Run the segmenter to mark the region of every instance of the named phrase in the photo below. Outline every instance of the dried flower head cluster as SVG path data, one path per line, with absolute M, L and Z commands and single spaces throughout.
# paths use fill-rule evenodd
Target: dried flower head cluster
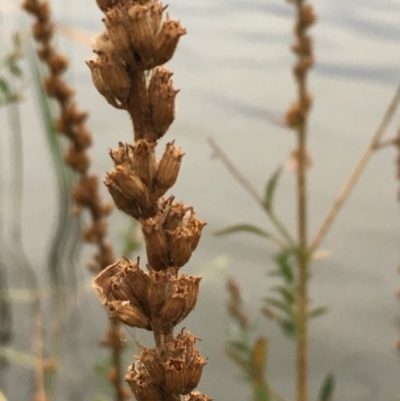
M 206 359 L 200 355 L 195 346 L 197 338 L 184 330 L 175 337 L 173 330 L 195 307 L 199 292 L 200 278 L 180 273 L 180 269 L 188 262 L 199 241 L 205 222 L 197 218 L 194 209 L 174 200 L 173 196 L 163 197 L 176 182 L 184 153 L 173 142 L 168 143 L 160 159 L 156 157 L 157 141 L 165 134 L 175 117 L 175 99 L 178 91 L 173 88 L 172 74 L 163 64 L 170 60 L 174 53 L 180 37 L 186 33 L 179 22 L 163 15 L 166 7 L 154 0 L 97 0 L 98 5 L 105 15 L 103 20 L 106 30 L 98 35 L 93 42 L 94 57 L 87 61 L 94 84 L 100 94 L 115 108 L 126 110 L 131 118 L 134 130 L 134 144 L 119 143 L 118 148 L 109 152 L 115 166 L 106 176 L 105 183 L 118 208 L 140 222 L 145 241 L 147 256 L 147 272 L 140 266 L 139 259 L 135 262 L 125 259 L 111 265 L 100 273 L 94 281 L 94 285 L 110 316 L 129 326 L 153 331 L 156 347 L 144 349 L 130 368 L 125 378 L 138 401 L 176 400 L 182 394 L 189 400 L 210 400 L 206 396 L 194 390 L 199 382 Z
M 75 171 L 79 174 L 80 178 L 73 191 L 72 197 L 76 205 L 75 211 L 78 212 L 84 208 L 88 209 L 92 220 L 90 225 L 85 228 L 83 235 L 85 241 L 97 245 L 97 251 L 89 266 L 90 270 L 97 272 L 115 261 L 112 248 L 106 240 L 107 228 L 106 217 L 111 211 L 111 205 L 102 202 L 99 192 L 98 176 L 89 173 L 90 159 L 87 149 L 93 144 L 91 134 L 85 124 L 88 114 L 79 109 L 74 99 L 74 90 L 63 80 L 62 75 L 68 66 L 68 59 L 62 55 L 58 53 L 52 42 L 55 26 L 51 19 L 51 9 L 48 1 L 32 0 L 25 0 L 22 6 L 26 11 L 34 16 L 36 20 L 32 29 L 33 35 L 38 44 L 37 53 L 41 60 L 48 66 L 49 74 L 45 79 L 44 86 L 48 95 L 56 100 L 60 107 L 60 114 L 55 123 L 55 127 L 59 133 L 65 135 L 70 141 L 69 147 L 65 156 L 65 162 Z
M 291 47 L 292 52 L 297 56 L 297 60 L 293 70 L 294 75 L 300 86 L 305 86 L 303 83 L 305 82 L 308 71 L 314 64 L 313 43 L 312 38 L 307 32 L 310 27 L 315 23 L 317 18 L 312 5 L 305 2 L 306 1 L 301 1 L 299 6 L 297 6 L 297 16 L 294 28 L 295 40 Z M 287 126 L 294 128 L 303 123 L 312 106 L 312 100 L 311 95 L 303 92 L 301 101 L 297 101 L 293 102 L 285 114 Z M 290 0 L 289 3 L 295 3 L 294 1 Z

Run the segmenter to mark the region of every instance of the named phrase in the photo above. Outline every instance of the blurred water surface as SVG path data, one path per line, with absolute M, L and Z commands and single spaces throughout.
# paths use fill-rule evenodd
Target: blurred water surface
M 269 372 L 271 383 L 287 397 L 293 396 L 294 348 L 271 323 L 261 320 L 258 310 L 270 283 L 266 273 L 271 268 L 270 257 L 274 249 L 257 238 L 242 235 L 216 240 L 212 234 L 215 230 L 236 222 L 247 221 L 270 227 L 263 214 L 217 160 L 212 160 L 206 138 L 212 135 L 261 193 L 267 177 L 295 146 L 292 134 L 268 123 L 267 114 L 284 112 L 296 94 L 291 72 L 293 58 L 288 49 L 292 39 L 292 8 L 282 0 L 193 0 L 173 0 L 168 9 L 172 17 L 180 19 L 188 31 L 169 66 L 174 72 L 175 87 L 182 88 L 177 101 L 177 117 L 165 140 L 175 139 L 186 153 L 180 178 L 173 191 L 177 198 L 195 206 L 199 216 L 208 222 L 202 242 L 185 272 L 198 274 L 222 253 L 229 257 L 228 269 L 204 282 L 197 309 L 185 322 L 186 327 L 204 340 L 200 345 L 203 354 L 210 357 L 200 388 L 216 400 L 242 400 L 249 396 L 248 389 L 222 354 L 228 323 L 224 307 L 227 296 L 224 287 L 227 275 L 234 275 L 242 285 L 251 317 L 257 322 L 259 331 L 270 337 Z M 400 396 L 400 360 L 393 347 L 399 332 L 397 321 L 400 309 L 394 293 L 400 284 L 396 269 L 399 258 L 399 205 L 395 203 L 399 184 L 394 179 L 394 151 L 382 149 L 373 159 L 322 247 L 332 251 L 332 257 L 314 264 L 311 295 L 317 303 L 329 306 L 330 313 L 311 325 L 311 388 L 313 400 L 325 375 L 333 371 L 337 377 L 336 400 L 359 401 L 388 401 Z M 366 0 L 361 2 L 319 0 L 315 5 L 320 19 L 312 33 L 315 39 L 317 64 L 310 77 L 310 90 L 314 98 L 310 127 L 310 150 L 314 166 L 309 176 L 310 204 L 310 232 L 314 233 L 348 174 L 380 121 L 400 77 L 400 3 L 395 0 Z M 24 237 L 27 254 L 37 266 L 43 265 L 45 248 L 55 216 L 55 196 L 49 183 L 54 180 L 32 101 L 28 98 L 24 123 L 26 159 L 24 205 Z M 119 142 L 132 140 L 129 119 L 121 111 L 113 110 L 94 89 L 84 60 L 90 56 L 90 49 L 62 38 L 58 42 L 74 62 L 69 77 L 78 89 L 79 104 L 91 112 L 90 125 L 95 137 L 93 165 L 103 175 L 111 165 L 107 152 Z M 101 335 L 105 321 L 101 308 L 90 294 L 80 306 L 74 322 L 80 330 L 66 328 L 65 357 L 57 400 L 83 399 L 95 386 L 92 369 L 97 340 Z M 93 2 L 53 0 L 52 4 L 59 23 L 93 34 L 102 29 L 101 14 Z M 275 205 L 284 221 L 294 229 L 295 213 L 294 177 L 287 171 L 280 184 Z M 9 376 L 10 400 L 22 400 L 17 384 L 21 377 Z M 117 240 L 126 220 L 120 215 L 115 215 L 113 236 Z M 389 131 L 392 136 L 399 121 L 398 116 Z

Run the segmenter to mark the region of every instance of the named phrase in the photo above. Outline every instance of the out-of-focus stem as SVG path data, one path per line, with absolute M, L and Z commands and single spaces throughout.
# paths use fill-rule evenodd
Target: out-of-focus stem
M 374 152 L 376 150 L 382 147 L 380 140 L 385 133 L 397 109 L 400 102 L 400 82 L 378 128 L 365 149 L 356 165 L 345 183 L 338 196 L 332 205 L 316 235 L 310 246 L 310 253 L 314 252 L 318 247 L 326 235 L 333 223 L 338 213 L 347 199 L 361 175 Z

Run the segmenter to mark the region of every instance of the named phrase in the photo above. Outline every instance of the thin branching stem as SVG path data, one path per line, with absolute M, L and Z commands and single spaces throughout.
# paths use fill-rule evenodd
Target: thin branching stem
M 318 247 L 330 229 L 338 213 L 349 196 L 352 190 L 358 181 L 368 162 L 376 150 L 382 147 L 380 140 L 385 133 L 397 109 L 400 102 L 400 81 L 394 95 L 375 133 L 368 144 L 350 175 L 346 181 L 339 194 L 333 203 L 310 246 L 310 252 L 313 253 Z
M 229 172 L 242 186 L 256 202 L 267 214 L 269 218 L 277 230 L 283 237 L 284 241 L 272 235 L 269 239 L 277 245 L 286 247 L 287 248 L 294 248 L 295 244 L 288 230 L 283 223 L 274 212 L 267 208 L 256 190 L 245 176 L 240 171 L 222 150 L 213 138 L 207 138 L 208 142 L 214 152 L 215 156 L 219 158 Z

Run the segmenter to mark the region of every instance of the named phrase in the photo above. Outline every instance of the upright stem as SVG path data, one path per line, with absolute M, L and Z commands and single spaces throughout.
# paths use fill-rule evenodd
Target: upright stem
M 297 44 L 302 50 L 298 52 L 298 60 L 294 70 L 298 88 L 298 97 L 297 101 L 300 117 L 296 126 L 297 132 L 298 160 L 297 183 L 298 235 L 299 242 L 298 259 L 298 282 L 297 305 L 297 356 L 296 360 L 297 374 L 297 401 L 307 401 L 308 397 L 308 324 L 307 320 L 308 298 L 308 290 L 307 283 L 308 279 L 309 259 L 307 249 L 308 245 L 307 236 L 307 178 L 306 174 L 307 140 L 307 118 L 310 105 L 310 100 L 307 91 L 307 76 L 308 70 L 312 65 L 312 55 L 310 46 L 304 46 L 307 44 L 306 29 L 311 23 L 305 16 L 306 7 L 303 0 L 296 0 L 295 5 L 296 13 L 295 32 Z

